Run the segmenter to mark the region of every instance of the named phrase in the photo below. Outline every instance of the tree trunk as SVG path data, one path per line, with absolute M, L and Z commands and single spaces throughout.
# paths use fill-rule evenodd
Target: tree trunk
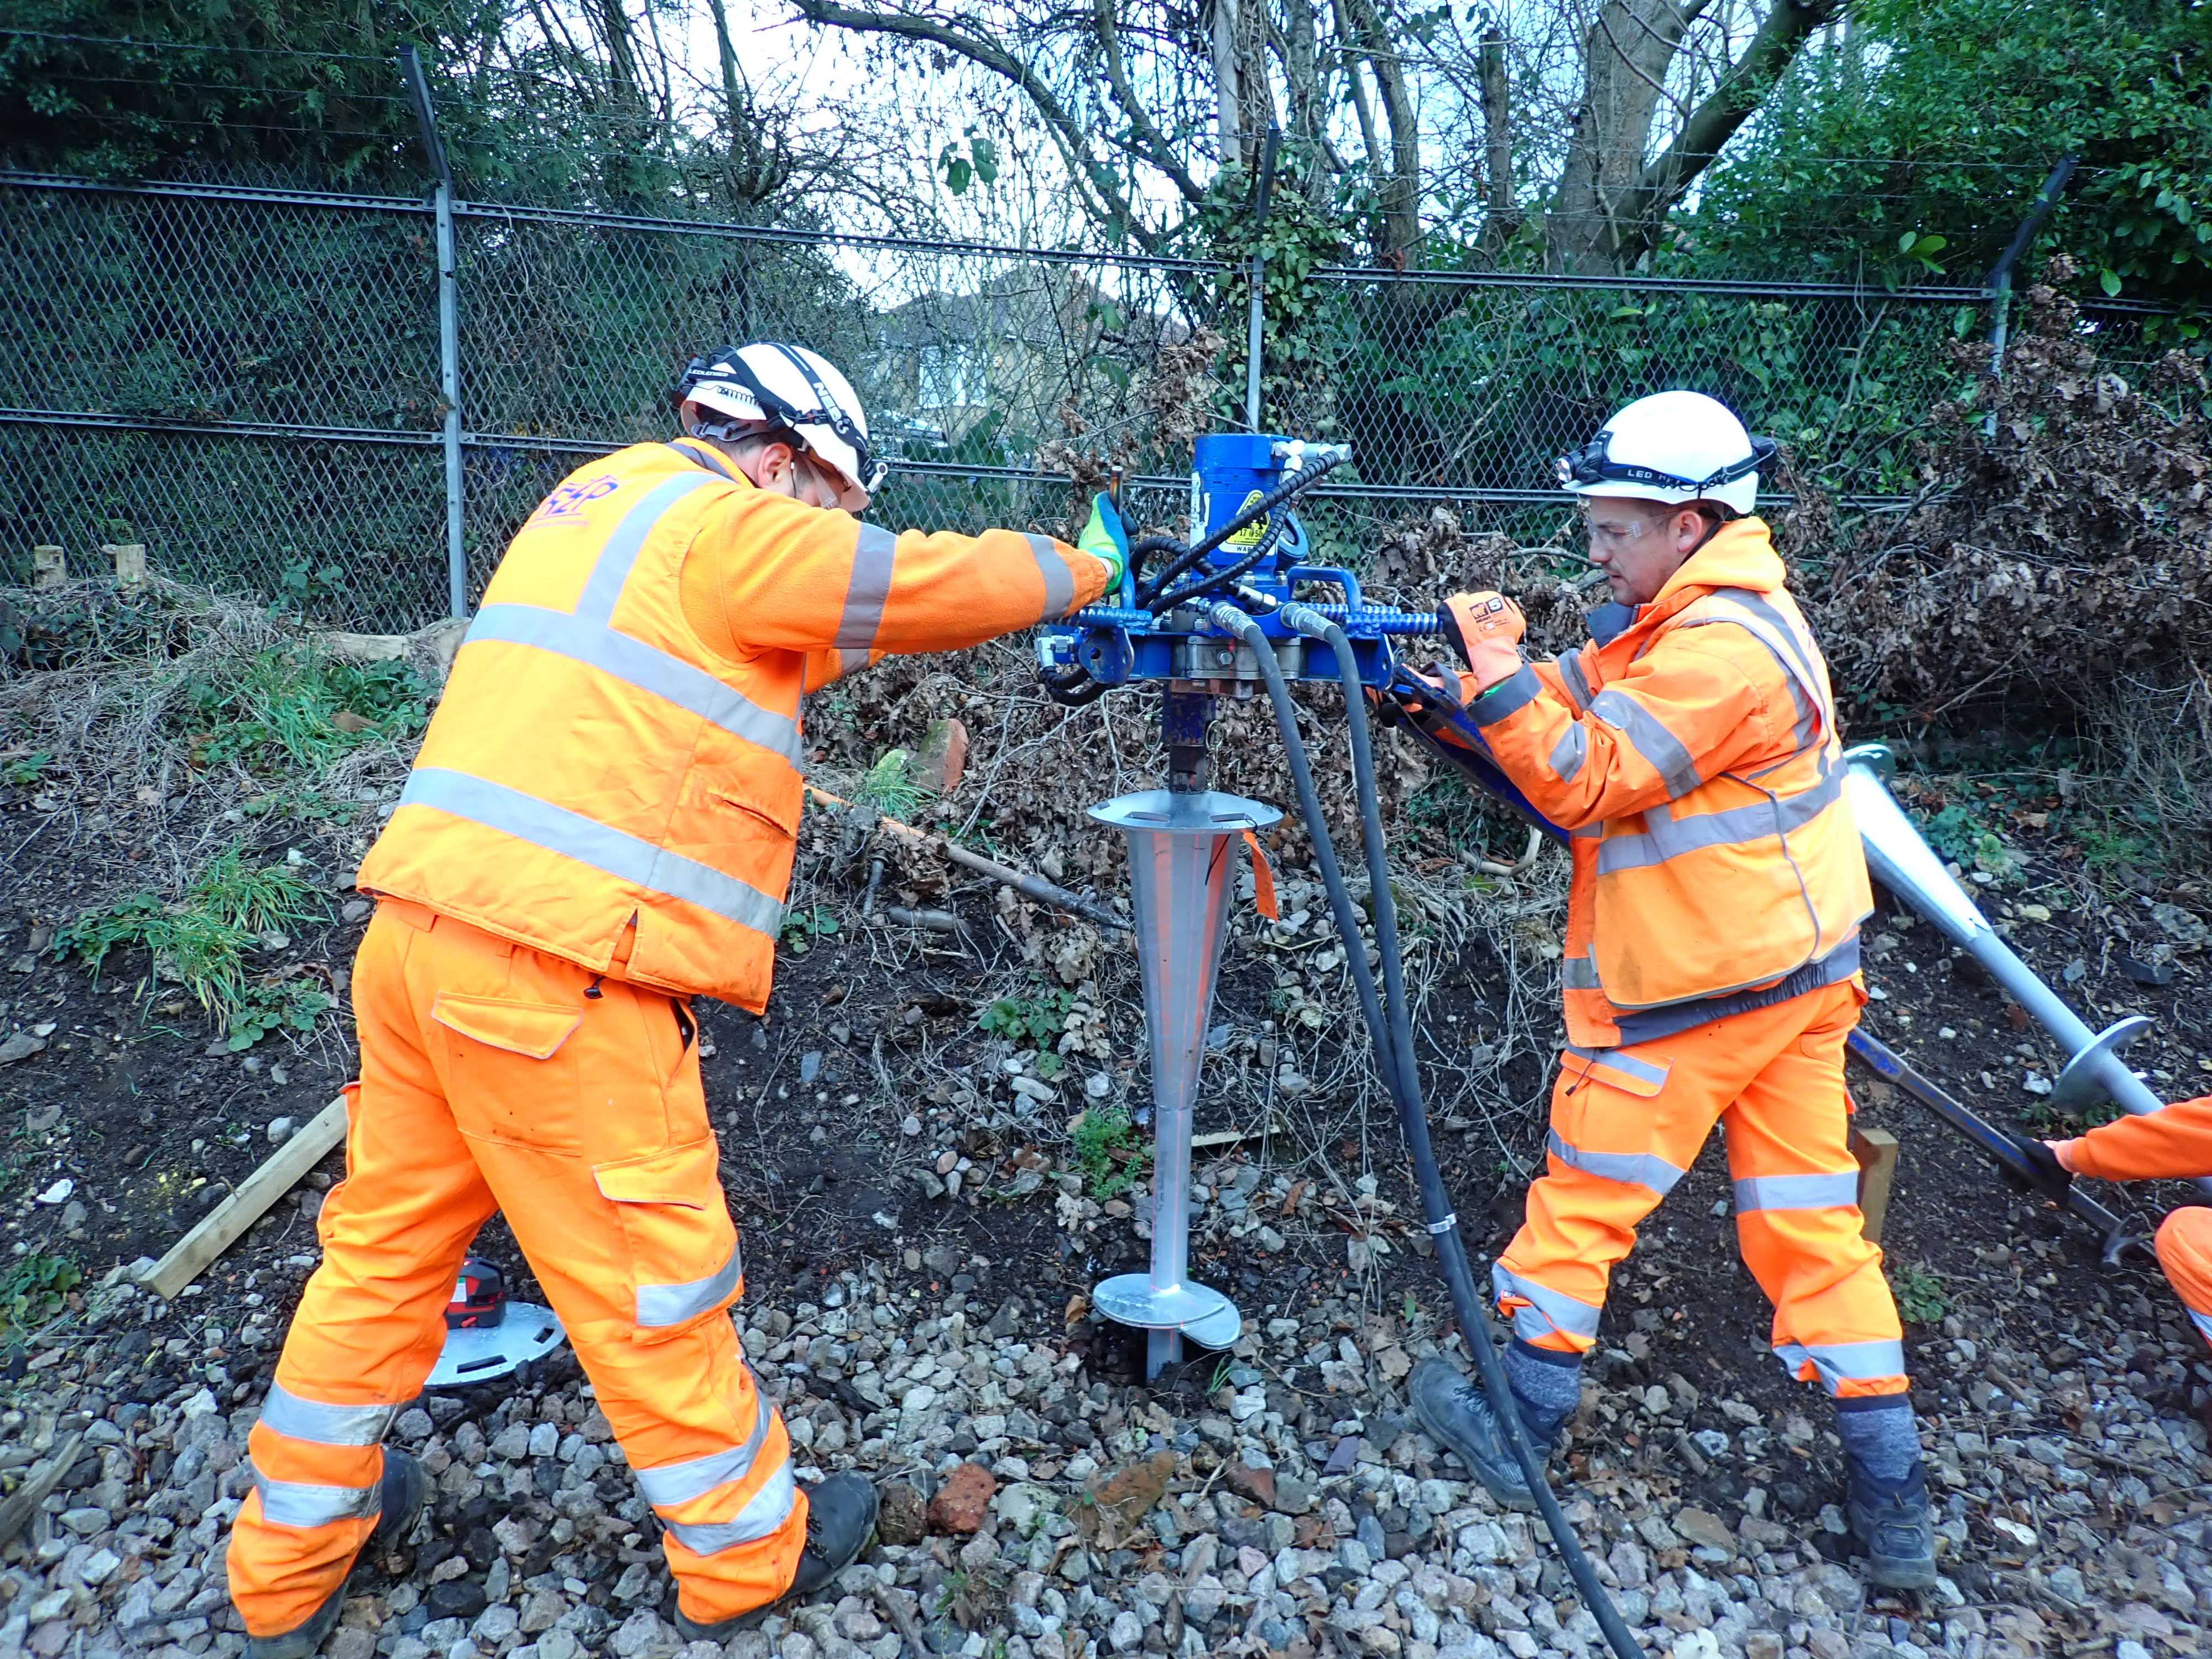
M 1665 76 L 1682 36 L 1685 20 L 1670 0 L 1602 0 L 1584 41 L 1585 93 L 1573 126 L 1568 153 L 1545 225 L 1548 265 L 1553 270 L 1589 274 L 1615 273 L 1629 227 L 1621 222 L 1621 209 L 1641 182 Z

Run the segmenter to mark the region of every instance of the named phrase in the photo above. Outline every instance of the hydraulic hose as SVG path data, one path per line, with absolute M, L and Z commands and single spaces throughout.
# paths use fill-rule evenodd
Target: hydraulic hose
M 1489 1329 L 1487 1309 L 1475 1285 L 1455 1216 L 1435 1158 L 1419 1088 L 1374 773 L 1364 691 L 1348 641 L 1340 629 L 1306 607 L 1285 605 L 1279 614 L 1292 626 L 1332 644 L 1344 683 L 1376 933 L 1391 1004 L 1386 1017 L 1360 939 L 1358 923 L 1320 805 L 1286 683 L 1266 635 L 1250 617 L 1224 602 L 1213 607 L 1211 620 L 1254 647 L 1281 733 L 1296 791 L 1346 950 L 1358 1000 L 1413 1163 L 1427 1224 L 1454 1311 L 1497 1416 L 1570 1576 L 1618 1659 L 1644 1659 L 1644 1651 L 1615 1607 L 1557 1502 L 1522 1423 Z
M 1172 580 L 1186 572 L 1239 531 L 1267 516 L 1310 486 L 1350 456 L 1348 448 L 1328 453 L 1285 480 L 1259 501 L 1244 509 L 1202 541 L 1179 555 L 1139 593 L 1139 605 L 1146 605 Z

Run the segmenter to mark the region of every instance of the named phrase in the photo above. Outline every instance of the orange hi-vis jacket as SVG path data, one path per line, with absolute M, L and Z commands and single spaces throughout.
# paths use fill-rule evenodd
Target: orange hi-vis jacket
M 468 631 L 396 812 L 361 866 L 359 884 L 597 971 L 679 994 L 706 994 L 759 1012 L 766 1005 L 802 805 L 800 696 L 885 654 L 960 648 L 1069 612 L 1103 593 L 1107 565 L 1045 537 L 991 530 L 977 537 L 890 532 L 755 487 L 708 445 L 638 444 L 578 469 L 539 506 L 509 545 Z M 737 640 L 719 652 L 687 618 L 685 563 L 702 558 L 726 574 L 723 612 Z
M 1559 659 L 1523 667 L 1467 705 L 1502 768 L 1538 810 L 1571 835 L 1572 877 L 1561 980 L 1570 1044 L 1598 1049 L 1644 1042 L 1855 976 L 1858 969 L 1858 927 L 1873 905 L 1863 856 L 1843 787 L 1841 747 L 1825 662 L 1784 583 L 1785 573 L 1764 522 L 1751 517 L 1725 524 L 1619 632 Z

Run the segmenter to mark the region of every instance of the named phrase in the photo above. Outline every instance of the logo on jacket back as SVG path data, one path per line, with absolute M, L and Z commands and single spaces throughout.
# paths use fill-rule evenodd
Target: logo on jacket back
M 561 485 L 540 504 L 526 523 L 532 525 L 556 521 L 580 522 L 584 518 L 583 505 L 609 495 L 618 488 L 618 480 L 610 474 L 580 482 Z

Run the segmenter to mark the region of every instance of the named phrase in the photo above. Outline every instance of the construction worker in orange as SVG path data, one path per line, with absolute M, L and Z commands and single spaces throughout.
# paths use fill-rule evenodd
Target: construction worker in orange
M 1875 1583 L 1899 1589 L 1934 1583 L 1933 1534 L 1896 1313 L 1876 1247 L 1863 1238 L 1843 1071 L 1844 1044 L 1863 1001 L 1858 930 L 1873 902 L 1856 830 L 1843 793 L 1839 737 L 1828 675 L 1755 506 L 1758 469 L 1774 452 L 1713 398 L 1679 390 L 1638 400 L 1559 468 L 1562 484 L 1581 497 L 1593 562 L 1605 573 L 1613 600 L 1590 617 L 1592 641 L 1553 662 L 1524 661 L 1519 609 L 1496 592 L 1455 597 L 1445 607 L 1467 672 L 1439 688 L 1480 729 L 1498 768 L 1571 839 L 1572 876 L 1561 975 L 1568 1040 L 1552 1099 L 1546 1171 L 1528 1191 L 1524 1224 L 1492 1268 L 1498 1304 L 1514 1325 L 1505 1369 L 1525 1425 L 1547 1447 L 1581 1398 L 1580 1362 L 1598 1337 L 1611 1268 L 1632 1249 L 1638 1224 L 1687 1171 L 1717 1121 L 1725 1130 L 1741 1255 L 1774 1306 L 1771 1349 L 1792 1376 L 1831 1395 L 1850 1474 L 1847 1512 Z M 1504 1503 L 1533 1508 L 1531 1495 L 1482 1389 L 1437 1358 L 1413 1379 L 1416 1410 Z
M 2060 1201 L 2076 1175 L 2117 1182 L 2167 1177 L 2188 1179 L 2212 1174 L 2212 1095 L 2176 1103 L 2150 1115 L 2123 1116 L 2074 1138 L 2053 1141 L 2014 1138 L 2034 1173 L 2036 1185 L 2045 1195 Z M 2160 1266 L 2196 1328 L 2212 1343 L 2212 1207 L 2193 1204 L 2169 1212 L 2156 1231 L 2153 1243 Z
M 396 811 L 358 876 L 378 902 L 353 972 L 362 1076 L 349 1122 L 346 1177 L 320 1212 L 324 1261 L 307 1285 L 249 1449 L 255 1478 L 228 1545 L 228 1583 L 257 1659 L 305 1659 L 336 1624 L 350 1565 L 372 1540 L 403 1538 L 427 1495 L 421 1467 L 379 1442 L 440 1355 L 445 1307 L 471 1236 L 501 1210 L 562 1322 L 663 1534 L 684 1638 L 719 1642 L 782 1600 L 812 1593 L 861 1552 L 873 1531 L 876 1493 L 855 1474 L 797 1486 L 785 1427 L 746 1365 L 729 1312 L 744 1280 L 702 1091 L 690 999 L 702 995 L 763 1011 L 801 812 L 801 696 L 887 653 L 956 649 L 1071 612 L 1121 582 L 1127 543 L 1103 495 L 1077 548 L 1035 534 L 895 534 L 858 520 L 879 478 L 860 402 L 845 377 L 811 350 L 759 343 L 691 362 L 678 394 L 683 436 L 593 459 L 564 480 L 522 526 L 489 584 Z

